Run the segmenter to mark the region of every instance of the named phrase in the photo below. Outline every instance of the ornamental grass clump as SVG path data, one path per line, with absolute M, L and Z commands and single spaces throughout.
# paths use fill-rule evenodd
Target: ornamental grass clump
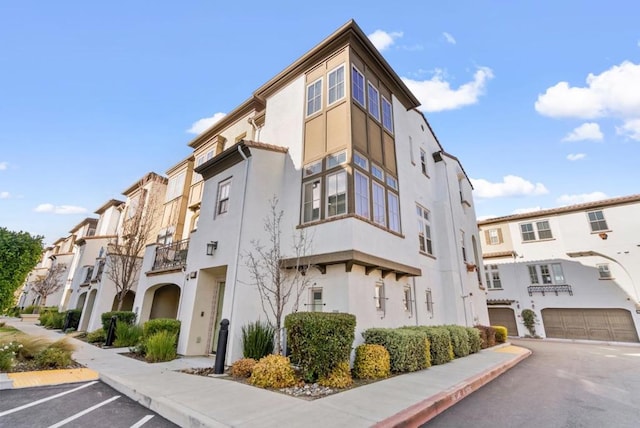
M 125 322 L 117 321 L 116 326 L 115 334 L 116 338 L 114 342 L 114 347 L 128 347 L 137 345 L 141 338 L 143 333 L 143 330 L 141 326 L 133 324 L 129 324 Z
M 50 347 L 43 350 L 35 356 L 34 360 L 39 369 L 55 369 L 64 368 L 71 364 L 71 353 L 67 350 L 55 347 Z
M 370 344 L 363 344 L 356 347 L 353 372 L 355 377 L 361 379 L 379 379 L 388 377 L 390 374 L 390 358 L 389 353 L 382 345 Z
M 86 338 L 87 342 L 90 343 L 96 343 L 105 342 L 106 340 L 106 334 L 103 328 L 98 329 L 91 332 L 87 333 Z
M 249 382 L 253 385 L 264 388 L 287 388 L 295 385 L 297 381 L 293 368 L 291 367 L 289 358 L 281 355 L 268 355 L 259 360 L 254 367 Z
M 242 327 L 242 333 L 243 353 L 244 357 L 258 360 L 272 353 L 274 349 L 274 345 L 275 329 L 266 322 L 257 321 L 248 324 Z
M 149 362 L 159 362 L 170 361 L 176 358 L 177 355 L 176 350 L 176 335 L 164 330 L 162 330 L 145 339 L 145 359 Z

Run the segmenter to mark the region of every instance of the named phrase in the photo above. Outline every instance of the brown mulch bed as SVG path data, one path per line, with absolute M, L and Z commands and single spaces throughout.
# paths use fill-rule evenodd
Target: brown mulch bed
M 62 367 L 40 367 L 33 361 L 18 361 L 11 367 L 10 373 L 23 372 L 37 371 L 50 370 L 67 369 L 84 368 L 85 366 L 81 364 L 74 361 L 70 364 L 66 366 Z

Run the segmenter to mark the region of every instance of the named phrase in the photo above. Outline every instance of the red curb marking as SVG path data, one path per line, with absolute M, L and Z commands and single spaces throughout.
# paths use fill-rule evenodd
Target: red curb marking
M 487 384 L 531 355 L 531 350 L 528 350 L 509 362 L 497 364 L 487 372 L 473 376 L 465 380 L 451 388 L 427 399 L 413 405 L 399 412 L 394 415 L 375 424 L 374 427 L 378 428 L 399 427 L 403 428 L 418 427 L 433 418 L 483 386 Z

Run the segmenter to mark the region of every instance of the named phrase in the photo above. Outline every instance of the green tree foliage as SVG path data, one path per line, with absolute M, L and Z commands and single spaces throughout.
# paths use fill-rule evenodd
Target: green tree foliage
M 33 236 L 26 232 L 14 232 L 0 226 L 0 312 L 14 305 L 14 296 L 17 289 L 23 284 L 29 273 L 37 264 L 42 253 L 43 240 L 43 236 Z

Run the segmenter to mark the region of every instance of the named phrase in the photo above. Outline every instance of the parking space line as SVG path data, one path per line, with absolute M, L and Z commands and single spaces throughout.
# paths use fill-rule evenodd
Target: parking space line
M 57 428 L 62 426 L 94 410 L 118 399 L 120 396 L 118 395 L 104 401 L 84 410 L 73 415 L 55 424 L 50 426 L 49 428 Z
M 41 399 L 15 408 L 0 412 L 0 417 L 23 410 L 28 408 L 60 397 L 93 385 L 99 382 L 97 381 L 93 381 L 82 385 L 76 388 L 56 394 L 52 396 Z
M 155 416 L 153 415 L 148 415 L 144 417 L 135 424 L 130 427 L 131 428 L 139 428 L 152 418 Z

